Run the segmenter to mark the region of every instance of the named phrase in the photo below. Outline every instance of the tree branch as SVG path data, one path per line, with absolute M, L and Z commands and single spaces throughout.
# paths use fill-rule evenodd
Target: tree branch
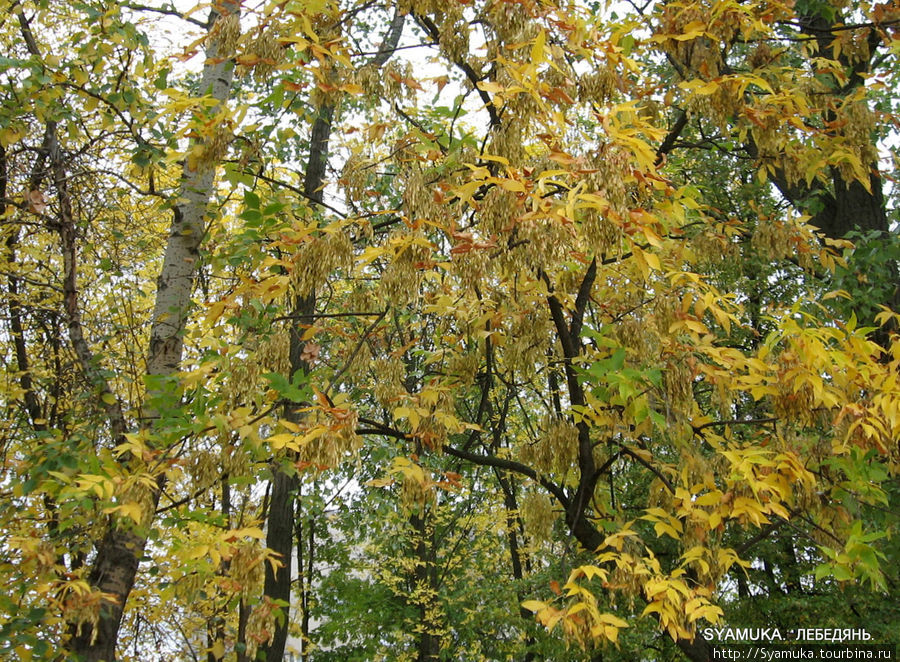
M 343 367 L 334 375 L 323 393 L 328 394 L 338 381 L 348 369 L 374 329 L 383 319 L 389 310 L 386 307 L 369 326 L 362 335 L 354 348 L 344 363 Z
M 100 369 L 97 361 L 84 335 L 77 295 L 77 256 L 75 224 L 71 201 L 68 190 L 68 179 L 62 152 L 58 143 L 56 122 L 48 121 L 45 128 L 44 145 L 42 151 L 49 160 L 53 182 L 56 188 L 60 207 L 60 217 L 56 228 L 61 239 L 63 260 L 63 292 L 65 309 L 70 340 L 82 371 L 98 392 L 100 404 L 105 411 L 110 424 L 113 440 L 116 445 L 123 442 L 127 427 L 120 403 Z M 22 35 L 30 53 L 38 59 L 42 56 L 28 21 L 20 10 L 18 18 Z M 33 172 L 33 180 L 39 179 Z
M 569 332 L 574 342 L 576 342 L 580 335 L 586 308 L 597 273 L 597 261 L 595 256 L 590 264 L 577 294 Z
M 199 20 L 185 14 L 174 9 L 152 7 L 136 3 L 120 2 L 118 6 L 136 11 L 151 12 L 163 15 L 173 16 L 191 23 L 201 28 L 208 29 L 209 25 L 205 22 Z
M 500 117 L 491 97 L 486 91 L 481 89 L 478 85 L 482 80 L 470 65 L 462 59 L 452 61 L 465 75 L 479 95 L 484 103 L 489 114 L 491 127 L 499 127 L 501 123 Z M 436 43 L 440 43 L 440 30 L 429 17 L 415 12 L 413 15 L 416 21 L 429 35 Z
M 665 156 L 673 150 L 680 136 L 687 125 L 688 121 L 688 116 L 685 111 L 680 110 L 676 121 L 665 138 L 656 151 L 656 158 L 655 165 L 659 166 L 663 163 Z

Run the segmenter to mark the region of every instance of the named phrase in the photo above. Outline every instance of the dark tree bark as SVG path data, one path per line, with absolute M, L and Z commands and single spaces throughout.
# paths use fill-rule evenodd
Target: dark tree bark
M 413 574 L 414 590 L 423 593 L 417 606 L 419 613 L 419 634 L 417 648 L 417 662 L 438 662 L 440 653 L 440 639 L 434 630 L 438 624 L 432 622 L 430 611 L 432 604 L 432 595 L 437 593 L 433 532 L 429 531 L 427 509 L 423 507 L 423 514 L 413 513 L 410 518 L 410 523 L 415 533 L 415 545 L 414 552 L 417 563 Z
M 266 565 L 264 596 L 283 603 L 282 612 L 271 641 L 259 647 L 256 659 L 270 661 L 282 659 L 289 631 L 291 592 L 291 577 L 295 508 L 299 486 L 296 470 L 283 468 L 278 462 L 273 462 L 273 488 L 267 516 L 267 546 L 279 554 L 283 564 L 276 572 Z M 335 111 L 334 104 L 326 103 L 319 107 L 310 132 L 309 154 L 304 176 L 303 195 L 308 201 L 318 206 L 323 204 L 329 145 Z M 290 318 L 297 321 L 291 330 L 289 345 L 291 380 L 308 377 L 310 366 L 302 357 L 305 343 L 302 337 L 305 325 L 313 322 L 316 306 L 316 291 L 296 295 Z M 386 61 L 399 41 L 405 17 L 397 12 L 391 23 L 383 45 L 375 59 L 376 64 Z M 298 424 L 301 418 L 299 403 L 286 403 L 284 414 L 287 420 Z M 308 576 L 303 586 L 303 602 L 307 605 L 310 587 Z M 308 637 L 309 615 L 303 612 L 304 638 Z
M 278 554 L 282 564 L 274 571 L 271 564 L 265 564 L 264 596 L 281 604 L 281 617 L 276 623 L 274 636 L 268 644 L 259 648 L 257 658 L 261 660 L 281 660 L 283 656 L 289 628 L 291 589 L 294 503 L 298 485 L 298 478 L 295 472 L 289 473 L 275 466 L 268 514 L 266 543 L 268 548 Z
M 862 164 L 869 172 L 868 188 L 858 180 L 847 181 L 835 167 L 830 168 L 830 187 L 826 187 L 820 180 L 809 183 L 789 183 L 783 172 L 777 170 L 774 181 L 783 196 L 796 207 L 812 213 L 811 224 L 819 228 L 830 238 L 844 238 L 851 230 L 888 232 L 888 225 L 883 194 L 883 179 L 878 170 L 878 163 L 874 161 Z M 835 98 L 848 98 L 865 83 L 864 74 L 869 72 L 881 38 L 874 28 L 868 27 L 868 36 L 869 58 L 851 61 L 845 51 L 836 56 L 833 42 L 838 33 L 834 31 L 845 23 L 835 7 L 832 19 L 826 18 L 822 8 L 809 2 L 806 13 L 799 15 L 802 32 L 815 39 L 820 56 L 838 61 L 848 74 L 848 81 L 842 85 L 833 79 L 831 84 Z M 824 119 L 831 122 L 838 118 L 830 110 Z M 756 145 L 750 145 L 751 154 L 756 155 Z

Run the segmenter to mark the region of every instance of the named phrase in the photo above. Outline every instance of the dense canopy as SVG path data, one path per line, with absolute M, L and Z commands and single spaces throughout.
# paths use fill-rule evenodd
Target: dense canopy
M 711 627 L 855 628 L 877 643 L 899 645 L 900 425 L 897 164 L 900 6 L 866 0 L 717 0 L 604 3 L 587 0 L 217 0 L 212 3 L 8 0 L 0 18 L 0 580 L 0 657 L 13 660 L 602 660 L 708 660 Z

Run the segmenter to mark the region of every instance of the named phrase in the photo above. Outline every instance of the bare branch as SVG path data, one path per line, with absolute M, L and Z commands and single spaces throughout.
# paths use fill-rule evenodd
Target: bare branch
M 500 117 L 491 97 L 485 90 L 481 89 L 478 85 L 482 80 L 474 70 L 469 63 L 461 59 L 452 61 L 466 76 L 483 101 L 490 117 L 490 125 L 493 127 L 499 127 L 501 123 Z M 440 30 L 429 17 L 418 13 L 414 13 L 415 20 L 431 37 L 434 41 L 439 43 L 440 39 Z
M 362 335 L 354 348 L 346 360 L 342 368 L 333 376 L 324 392 L 328 394 L 338 381 L 349 368 L 355 359 L 361 349 L 377 325 L 381 322 L 388 311 L 387 307 L 369 326 Z
M 176 17 L 180 19 L 191 23 L 203 29 L 208 29 L 208 22 L 201 21 L 176 10 L 170 7 L 159 8 L 135 3 L 122 2 L 118 4 L 123 8 L 129 9 L 135 11 L 149 12 Z

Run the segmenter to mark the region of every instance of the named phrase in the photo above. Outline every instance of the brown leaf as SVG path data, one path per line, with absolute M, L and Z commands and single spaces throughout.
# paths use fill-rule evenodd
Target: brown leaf
M 305 344 L 300 356 L 300 359 L 309 363 L 314 361 L 318 356 L 321 350 L 321 346 L 314 342 L 309 342 Z
M 42 214 L 46 208 L 46 201 L 42 192 L 38 190 L 31 190 L 26 193 L 25 200 L 28 210 L 36 214 Z

